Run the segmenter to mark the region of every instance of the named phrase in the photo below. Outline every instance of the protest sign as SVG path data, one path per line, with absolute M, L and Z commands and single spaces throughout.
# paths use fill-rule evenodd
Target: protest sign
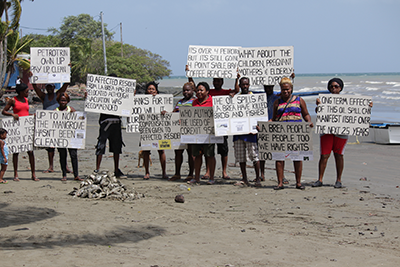
M 189 144 L 196 144 L 223 143 L 224 140 L 222 136 L 218 137 L 214 134 L 213 107 L 180 107 L 179 112 L 180 116 L 181 134 L 181 142 Z
M 268 116 L 267 97 L 265 93 L 260 94 L 245 94 L 235 95 L 234 97 L 226 96 L 213 96 L 213 108 L 215 132 L 215 136 L 237 135 L 253 133 L 257 133 L 257 121 L 268 121 Z
M 187 147 L 185 144 L 181 144 L 180 124 L 180 120 L 179 113 L 166 113 L 164 116 L 159 113 L 153 113 L 149 114 L 138 114 L 138 120 L 140 136 L 140 142 L 142 150 L 152 150 L 181 149 L 186 149 Z
M 278 84 L 282 77 L 289 77 L 293 72 L 293 66 L 294 50 L 293 46 L 283 46 L 279 47 L 269 47 L 247 48 L 239 48 L 239 59 L 238 64 L 239 72 L 242 77 L 250 77 L 250 85 L 274 85 Z
M 186 77 L 218 78 L 224 78 L 235 79 L 237 75 L 237 68 L 239 52 L 239 47 L 210 46 L 193 46 L 189 46 L 187 64 L 190 70 L 186 72 Z
M 356 136 L 368 136 L 369 132 L 371 108 L 369 105 L 372 99 L 371 97 L 347 95 L 331 94 L 328 95 L 324 94 L 320 94 L 319 97 L 321 104 L 317 106 L 316 126 L 315 133 L 320 134 L 351 135 Z
M 25 152 L 34 150 L 33 149 L 34 125 L 34 116 L 26 116 L 18 118 L 20 119 L 15 121 L 13 117 L 7 118 L 3 118 L 1 122 L 1 127 L 7 130 L 7 137 L 5 141 L 9 149 L 10 154 Z
M 259 122 L 260 131 L 258 134 L 258 144 L 260 160 L 281 160 L 290 159 L 296 161 L 304 161 L 313 160 L 312 136 L 310 127 L 308 122 Z
M 173 94 L 159 94 L 154 96 L 152 95 L 139 95 L 135 96 L 132 100 L 130 112 L 130 116 L 127 120 L 126 133 L 135 133 L 139 132 L 139 114 L 145 114 L 156 113 L 160 114 L 162 110 L 163 111 L 172 112 L 174 107 L 173 106 Z
M 120 116 L 127 116 L 131 115 L 132 103 L 136 86 L 136 80 L 90 74 L 87 74 L 87 83 L 86 87 L 87 93 L 87 97 L 85 103 L 85 111 L 88 112 L 101 113 Z
M 68 112 L 62 111 L 38 110 L 36 113 L 35 127 L 34 142 L 35 147 L 44 147 L 67 148 L 85 149 L 86 128 L 87 120 L 85 112 Z
M 33 84 L 56 83 L 61 83 L 70 82 L 70 47 L 30 47 L 30 70 L 33 74 L 30 81 Z

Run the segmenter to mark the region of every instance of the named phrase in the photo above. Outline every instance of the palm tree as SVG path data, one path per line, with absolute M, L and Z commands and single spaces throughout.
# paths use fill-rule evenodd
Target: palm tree
M 71 45 L 71 49 L 73 52 L 72 65 L 72 69 L 71 67 L 73 77 L 80 82 L 86 82 L 86 75 L 89 73 L 100 74 L 101 70 L 98 65 L 101 50 L 93 48 L 94 42 L 92 39 L 86 38 L 79 38 L 76 40 L 76 44 Z
M 18 29 L 21 12 L 21 6 L 19 0 L 13 0 L 9 1 L 5 0 L 0 0 L 0 15 L 1 19 L 0 30 L 0 85 L 3 85 L 5 75 L 7 67 L 7 46 L 8 36 L 14 31 Z M 11 20 L 9 15 L 9 11 L 11 11 L 10 16 L 11 14 Z
M 1 20 L 0 27 L 0 86 L 2 86 L 4 81 L 5 74 L 7 70 L 7 65 L 8 56 L 7 58 L 8 46 L 8 39 L 9 35 L 16 31 L 18 31 L 19 23 L 22 11 L 21 4 L 22 0 L 0 0 L 0 16 Z
M 26 70 L 30 69 L 30 62 L 28 59 L 21 57 L 21 54 L 27 54 L 22 52 L 21 52 L 25 47 L 33 41 L 33 38 L 26 38 L 20 39 L 19 33 L 20 32 L 16 31 L 8 37 L 8 47 L 7 51 L 8 51 L 7 73 L 7 77 L 4 83 L 4 88 L 8 87 L 9 80 L 11 76 L 12 72 L 14 72 L 14 63 L 17 62 L 20 67 Z M 1 97 L 1 92 L 0 95 Z

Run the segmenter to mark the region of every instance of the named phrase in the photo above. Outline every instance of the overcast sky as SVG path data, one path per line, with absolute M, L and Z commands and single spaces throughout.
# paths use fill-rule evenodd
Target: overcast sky
M 296 74 L 313 73 L 351 73 L 374 72 L 400 72 L 400 0 L 282 0 L 278 1 L 258 0 L 200 0 L 196 1 L 186 0 L 116 0 L 112 1 L 100 0 L 36 0 L 32 2 L 25 0 L 22 4 L 23 9 L 21 23 L 23 35 L 30 33 L 49 34 L 45 31 L 25 28 L 46 29 L 52 27 L 59 28 L 64 17 L 84 13 L 89 14 L 100 21 L 100 11 L 104 12 L 104 22 L 115 32 L 114 39 L 120 41 L 119 23 L 123 24 L 123 42 L 158 54 L 168 61 L 175 76 L 183 75 L 189 45 L 239 46 L 248 47 L 277 46 L 294 46 L 294 64 Z

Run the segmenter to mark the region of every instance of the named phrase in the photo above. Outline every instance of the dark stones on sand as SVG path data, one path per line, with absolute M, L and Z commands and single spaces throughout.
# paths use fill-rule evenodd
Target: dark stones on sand
M 177 195 L 175 198 L 175 202 L 180 203 L 184 203 L 185 202 L 184 197 L 183 195 Z

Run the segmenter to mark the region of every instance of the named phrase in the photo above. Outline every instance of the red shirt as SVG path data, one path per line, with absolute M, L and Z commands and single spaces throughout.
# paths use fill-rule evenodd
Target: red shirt
M 28 99 L 24 97 L 25 102 L 24 103 L 19 101 L 17 97 L 15 95 L 14 100 L 15 100 L 14 104 L 13 109 L 14 114 L 18 114 L 21 117 L 25 116 L 29 116 L 29 108 Z
M 201 103 L 200 103 L 198 99 L 195 99 L 192 104 L 193 107 L 197 106 L 204 107 L 210 107 L 214 106 L 211 104 L 213 103 L 212 100 L 212 96 L 210 95 L 208 95 L 208 99 L 205 101 Z
M 210 89 L 209 95 L 214 96 L 221 96 L 228 95 L 232 92 L 234 92 L 234 90 L 230 89 L 222 89 L 218 90 L 214 89 Z

